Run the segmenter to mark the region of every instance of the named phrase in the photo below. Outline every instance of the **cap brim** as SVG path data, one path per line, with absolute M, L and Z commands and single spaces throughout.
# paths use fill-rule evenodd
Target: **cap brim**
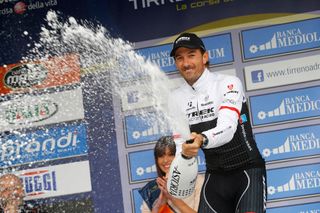
M 193 45 L 187 44 L 181 44 L 179 45 L 178 45 L 171 50 L 170 55 L 172 57 L 176 56 L 175 55 L 176 50 L 181 47 L 183 47 L 191 49 L 201 49 L 206 50 L 201 47 Z

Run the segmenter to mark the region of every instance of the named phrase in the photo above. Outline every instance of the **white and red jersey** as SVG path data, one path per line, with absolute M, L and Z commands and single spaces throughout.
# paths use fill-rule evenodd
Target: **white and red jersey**
M 223 171 L 227 171 L 257 166 L 265 164 L 256 146 L 253 136 L 245 97 L 240 79 L 234 76 L 213 73 L 206 69 L 198 80 L 191 86 L 185 82 L 185 83 L 171 93 L 168 103 L 169 107 L 169 112 L 173 118 L 178 109 L 184 113 L 188 119 L 191 132 L 204 133 L 209 140 L 208 144 L 204 147 L 202 147 L 206 158 L 207 167 L 208 171 L 216 172 Z

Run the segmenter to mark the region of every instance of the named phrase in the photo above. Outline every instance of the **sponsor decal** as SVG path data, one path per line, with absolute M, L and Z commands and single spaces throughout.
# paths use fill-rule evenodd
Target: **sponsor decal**
M 125 117 L 125 122 L 127 142 L 128 145 L 140 144 L 143 143 L 157 140 L 162 136 L 171 134 L 171 132 L 168 128 L 168 124 L 163 120 L 165 119 L 160 119 L 158 115 L 155 113 L 149 112 L 145 114 L 132 115 L 128 116 Z
M 47 192 L 56 192 L 57 190 L 57 186 L 56 173 L 55 171 L 43 170 L 37 170 L 37 171 L 21 173 L 19 176 L 23 183 L 26 194 L 26 196 L 31 197 L 36 196 L 40 196 L 46 193 Z
M 140 84 L 130 86 L 123 88 L 123 92 L 121 96 L 122 110 L 125 111 L 134 110 L 143 108 L 150 107 L 157 105 L 161 105 L 166 104 L 161 102 L 165 100 L 163 99 L 159 100 L 159 98 L 155 98 L 155 92 L 151 89 L 155 87 L 149 82 L 142 81 L 138 83 Z M 183 80 L 182 78 L 176 78 L 168 80 L 166 83 L 170 91 L 176 88 L 180 85 Z
M 30 133 L 8 135 L 8 136 L 2 138 L 0 142 L 0 167 L 12 166 L 19 164 L 31 163 L 75 156 L 87 154 L 86 133 L 86 127 L 82 124 L 77 126 L 71 126 L 59 128 L 52 128 L 45 130 L 41 130 Z
M 291 53 L 299 51 L 311 49 L 320 47 L 320 19 L 310 19 L 291 23 L 272 26 L 255 29 L 247 30 L 241 32 L 244 57 L 245 60 L 287 53 Z
M 132 192 L 132 196 L 133 198 L 132 203 L 133 201 L 132 205 L 132 209 L 136 210 L 133 212 L 137 213 L 141 212 L 141 209 L 143 204 L 143 200 L 140 194 L 139 193 L 139 188 L 137 189 L 133 189 Z
M 300 119 L 305 119 L 320 116 L 320 106 L 319 87 L 311 87 L 302 89 L 275 93 L 266 95 L 254 96 L 249 97 L 253 121 L 253 125 L 258 125 L 289 121 Z
M 25 105 L 20 104 L 20 102 L 16 102 L 10 105 L 8 105 L 5 112 L 6 116 L 6 121 L 10 124 L 23 124 L 29 122 L 38 122 L 49 118 L 55 114 L 58 110 L 58 104 L 53 102 L 51 101 L 53 100 L 42 100 L 40 99 L 36 101 L 38 102 L 29 103 Z
M 255 138 L 259 149 L 261 153 L 267 162 L 269 161 L 284 160 L 310 156 L 315 156 L 320 154 L 320 126 L 310 126 L 306 127 L 302 127 L 269 132 L 263 133 L 259 133 L 255 134 Z M 272 141 L 272 143 L 269 142 Z
M 127 0 L 131 3 L 130 6 L 133 10 L 140 10 L 152 9 L 160 6 L 165 7 L 163 6 L 168 5 L 174 7 L 175 11 L 178 12 L 185 12 L 188 10 L 198 9 L 203 8 L 215 6 L 223 4 L 228 4 L 232 2 L 233 1 L 227 0 L 223 1 L 217 0 L 195 0 L 191 2 L 188 2 L 184 0 L 173 0 L 167 1 L 161 0 Z
M 202 38 L 208 52 L 210 65 L 216 65 L 233 62 L 233 54 L 231 38 L 231 34 L 226 34 L 218 35 L 207 37 Z M 174 58 L 170 57 L 170 52 L 172 48 L 172 44 L 167 44 L 169 45 L 164 45 L 139 49 L 135 50 L 147 60 L 149 60 L 157 65 L 166 73 L 176 72 L 177 70 L 175 65 Z
M 11 6 L 6 8 L 0 9 L 0 15 L 8 15 L 14 13 L 19 14 L 17 15 L 22 15 L 26 13 L 26 11 L 28 11 L 42 9 L 46 8 L 48 11 L 48 8 L 53 7 L 58 5 L 58 0 L 54 0 L 38 1 L 29 2 L 29 4 L 26 3 L 22 1 L 14 0 L 2 0 L 1 2 L 0 0 L 0 4 L 10 2 L 16 2 L 12 8 Z
M 308 204 L 304 204 L 289 206 L 280 207 L 267 209 L 267 213 L 303 213 L 318 213 L 320 212 L 320 208 L 319 203 L 310 203 Z
M 91 191 L 91 183 L 90 174 L 89 161 L 82 161 L 80 162 L 70 163 L 32 169 L 18 171 L 13 173 L 20 177 L 24 185 L 26 195 L 25 200 L 30 200 L 34 199 L 54 197 L 59 196 L 80 193 L 87 192 Z
M 148 150 L 140 151 L 136 152 L 132 152 L 128 154 L 128 160 L 130 172 L 130 181 L 132 182 L 136 182 L 154 178 L 158 177 L 157 176 L 156 166 L 154 160 L 154 151 L 155 150 L 152 149 Z M 199 172 L 205 171 L 206 168 L 205 163 L 204 153 L 200 149 L 197 160 L 198 164 L 198 168 Z
M 311 164 L 313 165 L 308 165 L 292 167 L 286 167 L 286 168 L 267 170 L 267 180 L 268 186 L 267 190 L 268 194 L 268 200 L 272 200 L 279 199 L 302 196 L 310 196 L 314 195 L 319 194 L 320 190 L 320 164 Z
M 76 88 L 78 89 L 54 93 L 34 96 L 30 95 L 26 95 L 21 98 L 18 98 L 0 103 L 0 131 L 3 131 L 21 128 L 26 128 L 44 125 L 46 124 L 59 123 L 84 118 L 84 111 L 83 106 L 82 93 L 81 88 Z
M 0 93 L 3 94 L 20 92 L 24 92 L 28 90 L 35 89 L 40 89 L 71 84 L 80 83 L 80 64 L 78 56 L 74 55 L 67 55 L 62 57 L 54 57 L 47 60 L 29 63 L 25 63 L 13 64 L 7 65 L 0 67 Z
M 269 63 L 250 66 L 245 67 L 245 73 L 246 87 L 247 91 L 258 89 L 261 89 L 286 85 L 311 81 L 318 80 L 320 79 L 320 65 L 319 61 L 320 59 L 320 55 L 314 55 L 316 56 L 311 56 Z

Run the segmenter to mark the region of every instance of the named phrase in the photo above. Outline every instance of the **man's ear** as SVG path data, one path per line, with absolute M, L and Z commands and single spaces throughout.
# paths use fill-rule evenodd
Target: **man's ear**
M 209 57 L 208 52 L 207 50 L 203 55 L 203 61 L 204 63 L 202 64 L 206 64 L 209 60 Z

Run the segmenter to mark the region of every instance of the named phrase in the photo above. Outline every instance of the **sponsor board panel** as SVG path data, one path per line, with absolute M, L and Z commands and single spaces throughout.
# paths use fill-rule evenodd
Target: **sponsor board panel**
M 133 189 L 132 192 L 132 206 L 134 210 L 133 212 L 135 213 L 139 213 L 143 212 L 141 210 L 143 203 L 143 199 L 138 191 L 140 189 Z
M 318 80 L 320 79 L 320 55 L 314 55 L 316 56 L 311 56 L 294 59 L 286 60 L 282 61 L 256 65 L 250 66 L 245 67 L 245 75 L 246 87 L 247 91 L 267 88 L 280 86 L 311 81 Z
M 75 120 L 84 118 L 84 113 L 82 93 L 81 87 L 77 89 L 54 93 L 34 96 L 30 95 L 26 95 L 21 98 L 19 98 L 0 103 L 0 131 L 4 131 L 21 128 L 26 128 L 40 126 L 48 124 L 59 123 L 67 121 Z
M 14 166 L 20 164 L 31 163 L 75 156 L 87 154 L 88 149 L 86 139 L 86 128 L 84 124 L 62 127 L 50 128 L 46 130 L 39 130 L 34 132 L 23 134 L 14 134 L 1 138 L 0 145 L 0 167 Z
M 145 112 L 147 113 L 143 115 L 141 114 L 126 116 L 125 119 L 125 125 L 126 131 L 127 145 L 131 145 L 140 144 L 147 142 L 156 141 L 162 136 L 169 135 L 171 134 L 171 132 L 168 128 L 168 124 L 165 123 L 164 119 L 160 119 L 160 117 L 156 114 L 158 113 L 150 112 Z
M 163 103 L 166 99 L 162 97 L 154 97 L 156 92 L 157 93 L 161 93 L 161 91 L 156 91 L 161 89 L 163 85 L 157 85 L 160 83 L 153 85 L 149 83 L 151 82 L 140 82 L 139 85 L 134 85 L 123 88 L 123 94 L 121 97 L 122 109 L 123 111 L 134 110 L 157 105 L 162 105 L 167 103 Z M 172 79 L 168 79 L 162 84 L 166 84 L 170 91 L 176 88 L 180 85 L 183 80 L 182 78 L 176 78 Z M 158 87 L 159 88 L 154 88 L 154 87 Z
M 140 151 L 128 153 L 128 161 L 130 172 L 130 181 L 132 182 L 136 182 L 155 178 L 157 177 L 156 164 L 155 166 L 154 156 L 154 152 L 153 148 L 148 150 Z M 205 171 L 206 168 L 204 154 L 201 149 L 199 152 L 197 160 L 198 160 L 198 168 L 199 172 Z
M 265 95 L 253 96 L 249 97 L 250 103 L 252 122 L 253 126 L 275 123 L 295 120 L 311 118 L 320 116 L 320 100 L 319 93 L 320 87 L 318 86 L 316 87 L 312 87 L 269 94 Z
M 214 68 L 213 71 L 214 72 L 216 72 L 222 74 L 236 76 L 236 70 L 235 69 L 231 69 L 216 71 L 214 71 Z
M 305 204 L 290 206 L 286 206 L 277 208 L 273 208 L 267 209 L 266 213 L 319 213 L 320 211 L 320 204 L 318 203 L 308 203 L 310 204 Z
M 285 160 L 316 155 L 320 155 L 320 125 L 313 126 L 309 126 L 287 129 L 276 131 L 255 134 L 255 138 L 257 145 L 265 160 L 268 162 L 280 160 Z
M 247 60 L 256 58 L 269 56 L 288 53 L 312 49 L 320 47 L 320 18 L 315 18 L 317 19 L 312 19 L 283 24 L 248 30 L 241 31 L 242 43 L 242 49 L 244 60 Z
M 231 39 L 231 35 L 230 33 L 224 34 L 207 37 L 202 38 L 202 39 L 209 54 L 209 59 L 210 65 L 215 65 L 233 62 L 234 61 L 232 45 Z M 158 65 L 165 73 L 177 72 L 177 71 L 173 57 L 170 57 L 170 53 L 172 49 L 172 44 L 165 45 L 151 47 L 138 49 L 136 51 L 146 59 L 151 61 Z
M 268 201 L 279 199 L 286 199 L 294 197 L 307 196 L 320 195 L 320 164 L 313 164 L 311 165 L 307 165 L 292 167 L 288 167 L 277 169 L 267 170 L 267 181 L 268 185 L 267 189 L 268 195 Z
M 78 56 L 74 55 L 68 55 L 61 57 L 53 57 L 47 60 L 36 61 L 29 63 L 21 63 L 6 65 L 0 67 L 0 94 L 4 94 L 11 93 L 27 91 L 31 89 L 39 89 L 64 85 L 78 83 L 80 82 L 80 64 Z
M 51 166 L 46 167 L 42 167 L 14 172 L 23 182 L 26 196 L 24 200 L 29 200 L 42 198 L 46 198 L 79 193 L 87 192 L 91 191 L 91 183 L 90 174 L 89 161 L 78 162 Z

